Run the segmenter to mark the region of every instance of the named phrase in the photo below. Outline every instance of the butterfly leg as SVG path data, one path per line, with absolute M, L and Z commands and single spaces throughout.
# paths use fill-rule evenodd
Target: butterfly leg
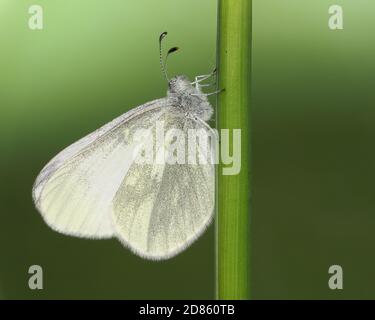
M 210 83 L 204 84 L 199 83 L 201 82 L 196 82 L 195 87 L 197 91 L 200 91 L 200 88 L 205 87 L 215 86 L 216 84 L 216 79 Z
M 216 91 L 208 93 L 202 93 L 192 94 L 190 95 L 197 96 L 209 96 L 217 94 L 222 92 L 226 90 L 225 89 L 221 89 Z
M 210 74 L 204 75 L 199 75 L 195 77 L 195 81 L 190 83 L 193 85 L 194 83 L 195 85 L 198 90 L 199 84 L 199 83 L 207 79 L 216 74 L 216 67 Z M 202 86 L 208 86 L 206 85 L 199 85 Z
M 207 84 L 200 84 L 199 87 L 207 87 L 216 85 L 216 80 L 212 82 Z
M 190 84 L 195 84 L 195 87 L 197 90 L 201 87 L 206 86 L 208 85 L 203 85 L 199 83 L 207 79 L 212 76 L 211 74 L 209 75 L 203 75 L 197 76 L 195 77 L 195 81 Z

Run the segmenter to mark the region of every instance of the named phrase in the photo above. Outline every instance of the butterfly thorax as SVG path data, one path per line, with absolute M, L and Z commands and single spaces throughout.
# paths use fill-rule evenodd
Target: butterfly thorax
M 167 96 L 168 104 L 176 108 L 180 111 L 182 116 L 189 116 L 193 118 L 197 117 L 205 121 L 209 121 L 213 113 L 213 109 L 209 102 L 207 98 L 201 91 L 199 88 L 192 85 L 187 77 L 183 75 L 173 77 L 169 82 Z

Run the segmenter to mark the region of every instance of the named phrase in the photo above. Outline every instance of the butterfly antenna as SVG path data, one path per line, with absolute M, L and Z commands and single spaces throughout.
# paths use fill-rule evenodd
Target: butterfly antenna
M 180 48 L 176 47 L 171 47 L 173 48 L 169 49 L 166 56 L 164 65 L 165 67 L 166 73 L 167 71 L 167 63 L 168 59 L 167 61 L 169 55 L 174 52 L 175 52 Z
M 162 48 L 162 41 L 165 37 L 167 34 L 167 32 L 163 32 L 159 37 L 159 56 L 161 68 L 163 74 L 168 82 L 169 82 L 169 80 L 167 72 L 167 59 L 170 54 L 178 50 L 179 49 L 178 47 L 174 47 L 168 50 L 168 51 L 164 61 L 163 59 Z

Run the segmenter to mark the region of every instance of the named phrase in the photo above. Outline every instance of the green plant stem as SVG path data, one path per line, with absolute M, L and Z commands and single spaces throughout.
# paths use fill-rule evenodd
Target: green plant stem
M 216 233 L 217 231 L 217 299 L 250 299 L 250 293 L 250 210 L 250 88 L 251 50 L 252 0 L 218 0 L 218 79 L 219 87 L 226 90 L 218 96 L 218 128 L 223 129 L 229 129 L 232 135 L 232 129 L 241 129 L 241 172 L 237 175 L 223 175 L 223 164 L 219 164 L 218 177 L 218 215 Z

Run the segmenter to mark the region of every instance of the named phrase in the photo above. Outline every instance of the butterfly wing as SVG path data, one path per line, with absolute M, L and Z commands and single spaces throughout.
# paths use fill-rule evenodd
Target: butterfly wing
M 133 163 L 126 174 L 113 200 L 113 219 L 117 237 L 134 252 L 143 257 L 157 260 L 170 258 L 182 251 L 201 235 L 210 223 L 214 214 L 215 174 L 214 164 L 208 158 L 212 156 L 210 148 L 206 156 L 207 164 L 155 164 L 141 164 Z M 188 129 L 200 129 L 209 134 L 210 128 L 192 119 L 186 119 L 176 118 L 172 112 L 167 112 L 162 115 L 166 132 L 170 128 L 178 129 L 186 133 Z
M 134 149 L 139 147 L 139 142 L 134 142 L 130 135 L 133 130 L 140 126 L 148 128 L 153 126 L 158 116 L 163 113 L 163 107 L 166 99 L 158 99 L 133 109 L 117 118 L 63 150 L 46 165 L 38 176 L 34 184 L 32 194 L 36 206 L 49 226 L 55 230 L 65 234 L 93 238 L 107 238 L 113 236 L 113 228 L 111 219 L 112 201 L 133 160 Z

